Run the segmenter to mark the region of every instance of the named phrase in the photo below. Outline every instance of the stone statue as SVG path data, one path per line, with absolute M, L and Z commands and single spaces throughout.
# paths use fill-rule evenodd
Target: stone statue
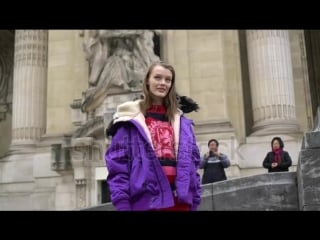
M 84 101 L 82 105 L 82 110 L 85 111 L 91 110 L 98 106 L 109 92 L 117 92 L 141 90 L 142 82 L 145 74 L 149 66 L 155 61 L 159 61 L 159 57 L 155 55 L 153 48 L 153 35 L 160 32 L 148 30 L 93 30 L 89 32 L 89 40 L 83 45 L 90 68 L 89 84 L 89 88 L 86 92 Z

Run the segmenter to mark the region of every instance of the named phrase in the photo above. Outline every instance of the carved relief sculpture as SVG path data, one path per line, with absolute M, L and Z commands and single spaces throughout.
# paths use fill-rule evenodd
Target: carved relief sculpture
M 149 65 L 155 61 L 159 61 L 159 57 L 155 55 L 153 48 L 153 39 L 154 31 L 148 30 L 91 30 L 88 41 L 84 45 L 84 49 L 86 53 L 86 57 L 89 63 L 90 70 L 89 83 L 89 89 L 85 92 L 82 106 L 82 110 L 87 112 L 96 108 L 104 99 L 108 93 L 137 91 L 140 90 L 144 75 Z

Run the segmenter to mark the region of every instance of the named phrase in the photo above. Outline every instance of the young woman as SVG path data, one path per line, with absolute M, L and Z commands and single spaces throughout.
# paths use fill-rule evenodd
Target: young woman
M 107 130 L 106 134 L 113 137 L 105 156 L 108 172 L 107 182 L 111 193 L 111 201 L 117 210 L 168 210 L 183 211 L 196 210 L 200 202 L 201 189 L 200 184 L 200 177 L 197 171 L 200 163 L 200 155 L 195 138 L 192 121 L 185 117 L 179 107 L 175 85 L 175 70 L 171 65 L 161 62 L 151 65 L 143 82 L 144 99 L 123 103 L 117 107 L 117 111 L 114 115 L 113 123 Z

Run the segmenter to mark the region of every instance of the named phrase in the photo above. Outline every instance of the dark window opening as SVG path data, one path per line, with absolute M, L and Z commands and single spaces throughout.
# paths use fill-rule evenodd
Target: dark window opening
M 101 196 L 101 204 L 110 202 L 111 201 L 110 197 L 110 193 L 108 184 L 107 184 L 106 180 L 100 180 L 102 181 L 98 181 L 100 182 Z
M 245 30 L 241 30 L 237 33 L 239 34 L 240 55 L 241 63 L 241 67 L 242 85 L 244 100 L 245 125 L 245 130 L 246 136 L 249 136 L 252 132 L 252 127 L 254 123 L 251 99 L 251 94 L 249 74 L 248 56 L 247 51 L 246 32 Z
M 317 109 L 320 105 L 320 71 L 319 67 L 320 61 L 320 31 L 318 30 L 304 30 L 306 50 L 307 61 L 309 77 L 309 81 L 311 100 L 313 119 L 315 119 L 317 113 Z
M 161 60 L 160 51 L 160 36 L 159 34 L 155 34 L 153 36 L 154 48 L 154 52 Z

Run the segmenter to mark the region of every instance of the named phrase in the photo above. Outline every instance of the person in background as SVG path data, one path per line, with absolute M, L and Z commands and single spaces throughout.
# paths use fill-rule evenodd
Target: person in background
M 200 168 L 200 169 L 204 169 L 204 171 L 202 179 L 202 184 L 214 183 L 215 182 L 222 181 L 227 179 L 225 171 L 225 168 L 228 168 L 230 165 L 230 161 L 226 154 L 221 153 L 218 151 L 219 143 L 216 139 L 209 139 L 208 144 L 209 152 L 205 153 L 201 161 Z
M 292 165 L 292 161 L 290 156 L 288 152 L 283 150 L 284 146 L 284 144 L 281 138 L 279 137 L 274 137 L 271 142 L 271 145 L 272 151 L 268 152 L 263 162 L 263 167 L 269 170 L 267 171 L 270 172 L 287 172 L 289 171 L 289 167 Z

